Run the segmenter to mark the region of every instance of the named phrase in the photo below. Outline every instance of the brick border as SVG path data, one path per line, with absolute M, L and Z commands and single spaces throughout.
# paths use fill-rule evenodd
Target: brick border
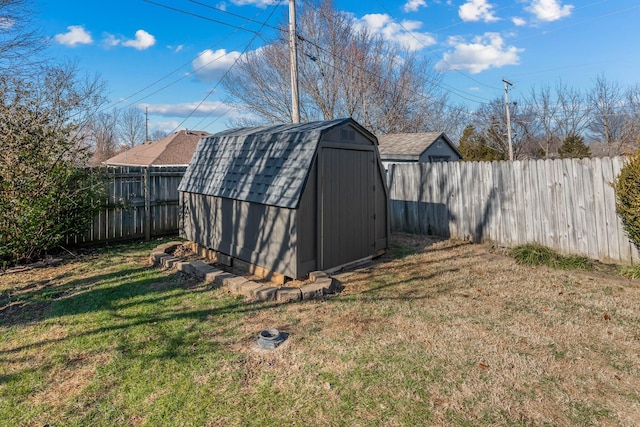
M 149 260 L 152 265 L 169 269 L 188 274 L 202 281 L 218 286 L 222 286 L 229 292 L 236 295 L 240 295 L 253 300 L 262 301 L 291 302 L 316 299 L 321 299 L 326 295 L 335 294 L 337 290 L 337 281 L 324 272 L 318 271 L 309 273 L 310 282 L 299 287 L 278 287 L 252 281 L 245 278 L 217 268 L 201 260 L 188 261 L 171 255 L 184 242 L 169 242 L 158 246 L 152 251 Z

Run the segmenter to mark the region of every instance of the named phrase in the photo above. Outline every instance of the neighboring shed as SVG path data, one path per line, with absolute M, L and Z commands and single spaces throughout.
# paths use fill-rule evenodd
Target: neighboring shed
M 387 134 L 378 136 L 380 156 L 385 169 L 392 163 L 419 162 L 425 163 L 430 162 L 453 161 L 457 161 L 462 159 L 462 155 L 457 148 L 444 132 L 431 132 L 429 133 L 409 133 Z
M 375 136 L 352 119 L 227 130 L 201 140 L 179 188 L 181 201 L 181 236 L 208 248 L 292 278 L 299 278 L 315 270 L 326 270 L 383 253 L 388 245 L 389 230 L 387 190 Z
M 181 130 L 157 141 L 146 142 L 131 148 L 105 161 L 105 164 L 109 166 L 187 166 L 201 137 L 209 136 L 209 132 L 197 131 Z

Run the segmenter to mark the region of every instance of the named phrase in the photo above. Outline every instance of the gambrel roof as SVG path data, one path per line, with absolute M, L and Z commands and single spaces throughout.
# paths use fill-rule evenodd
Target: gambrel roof
M 180 191 L 239 200 L 293 209 L 297 208 L 321 139 L 326 132 L 336 127 L 348 124 L 368 136 L 375 145 L 376 138 L 351 118 L 325 121 L 232 129 L 201 139 L 179 187 Z

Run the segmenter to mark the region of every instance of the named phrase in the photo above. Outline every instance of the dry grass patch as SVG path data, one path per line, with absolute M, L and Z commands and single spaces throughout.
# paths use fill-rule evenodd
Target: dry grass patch
M 390 254 L 373 265 L 341 275 L 344 292 L 328 300 L 283 304 L 257 304 L 244 301 L 172 273 L 144 267 L 145 246 L 125 247 L 43 272 L 43 277 L 0 277 L 3 305 L 0 309 L 0 417 L 15 425 L 334 425 L 598 425 L 635 426 L 640 414 L 640 282 L 598 272 L 583 272 L 524 266 L 486 246 L 397 234 Z M 255 344 L 258 332 L 271 326 L 289 334 L 288 339 L 275 351 L 259 350 Z M 28 285 L 48 279 L 47 295 L 39 288 L 29 294 Z M 9 311 L 3 310 L 17 302 L 23 305 Z

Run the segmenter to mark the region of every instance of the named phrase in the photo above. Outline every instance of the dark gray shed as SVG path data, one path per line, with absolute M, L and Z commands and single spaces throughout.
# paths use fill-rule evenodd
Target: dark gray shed
M 377 147 L 376 137 L 352 119 L 337 120 L 229 130 L 201 139 L 179 187 L 181 208 L 181 236 L 206 247 L 292 278 L 299 278 L 314 270 L 326 270 L 383 253 L 388 245 L 389 230 L 387 189 Z

